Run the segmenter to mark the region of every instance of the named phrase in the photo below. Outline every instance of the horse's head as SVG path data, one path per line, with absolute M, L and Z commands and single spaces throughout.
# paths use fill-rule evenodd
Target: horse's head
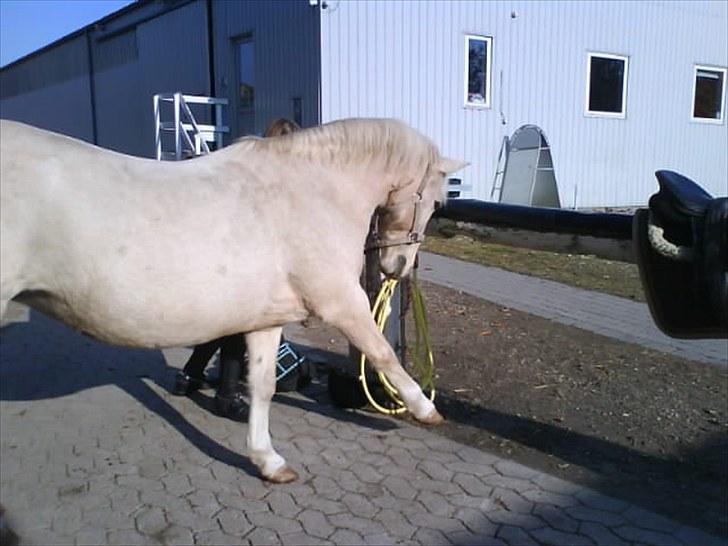
M 424 239 L 425 228 L 436 207 L 444 202 L 447 196 L 446 183 L 446 175 L 453 173 L 466 166 L 467 162 L 445 158 L 441 158 L 429 165 L 422 179 L 401 189 L 391 192 L 387 204 L 380 208 L 376 236 L 372 246 L 380 248 L 380 270 L 389 277 L 403 277 L 409 274 L 413 266 L 417 250 Z

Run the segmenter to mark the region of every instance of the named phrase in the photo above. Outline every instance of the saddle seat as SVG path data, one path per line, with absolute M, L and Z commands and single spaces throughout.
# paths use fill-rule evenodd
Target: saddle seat
M 686 177 L 672 171 L 660 170 L 655 173 L 661 190 L 650 198 L 649 205 L 652 210 L 660 216 L 670 221 L 682 223 L 689 218 L 702 218 L 706 213 L 708 207 L 714 198 L 700 186 Z

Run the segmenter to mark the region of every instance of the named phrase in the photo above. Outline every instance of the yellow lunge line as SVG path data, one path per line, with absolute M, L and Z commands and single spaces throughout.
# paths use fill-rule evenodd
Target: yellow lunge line
M 414 294 L 413 303 L 413 308 L 418 341 L 423 338 L 427 357 L 425 364 L 420 364 L 421 380 L 420 387 L 425 388 L 429 382 L 430 390 L 430 399 L 434 401 L 435 393 L 433 381 L 434 358 L 429 343 L 426 320 L 420 292 L 415 278 L 412 278 L 412 285 Z M 406 407 L 399 397 L 396 389 L 380 371 L 378 376 L 387 393 L 394 402 L 395 408 L 387 408 L 378 403 L 371 394 L 366 378 L 366 356 L 361 352 L 360 357 L 360 381 L 368 401 L 376 410 L 384 414 L 393 415 L 401 414 L 406 411 Z M 388 318 L 391 313 L 391 300 L 398 282 L 394 279 L 387 279 L 383 283 L 372 307 L 372 313 L 379 331 L 383 332 Z

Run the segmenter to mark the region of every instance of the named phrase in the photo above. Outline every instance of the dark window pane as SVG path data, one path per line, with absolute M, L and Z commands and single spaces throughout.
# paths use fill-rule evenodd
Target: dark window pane
M 249 109 L 253 108 L 254 96 L 254 78 L 255 74 L 254 67 L 254 46 L 252 41 L 246 41 L 239 44 L 238 52 L 239 62 L 239 72 L 238 76 L 239 80 L 240 108 Z
M 625 65 L 625 60 L 598 57 L 591 57 L 591 64 L 589 90 L 589 110 L 597 112 L 622 113 L 623 103 L 623 88 Z
M 487 93 L 486 81 L 487 73 L 487 42 L 482 40 L 468 39 L 468 82 L 467 99 L 469 103 L 480 104 L 487 104 Z
M 717 119 L 721 119 L 721 105 L 723 90 L 723 74 L 719 72 L 704 70 L 698 70 L 696 76 L 695 88 L 694 117 L 698 118 Z

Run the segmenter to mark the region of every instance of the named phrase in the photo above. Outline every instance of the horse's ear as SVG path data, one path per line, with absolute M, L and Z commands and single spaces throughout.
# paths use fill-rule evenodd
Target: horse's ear
M 450 174 L 460 170 L 470 164 L 469 162 L 460 160 L 451 159 L 446 157 L 441 157 L 437 165 L 437 169 L 441 172 L 445 174 Z

